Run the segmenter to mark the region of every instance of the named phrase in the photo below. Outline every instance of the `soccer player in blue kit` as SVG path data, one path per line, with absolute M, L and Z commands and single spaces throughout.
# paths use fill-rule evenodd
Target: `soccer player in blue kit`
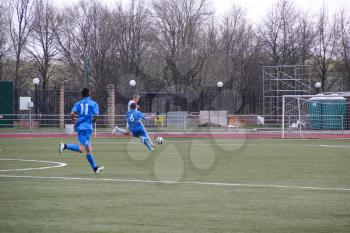
M 140 138 L 142 143 L 145 144 L 147 148 L 151 151 L 153 151 L 153 147 L 149 139 L 149 137 L 141 121 L 141 120 L 145 120 L 143 113 L 137 110 L 137 106 L 135 102 L 130 105 L 130 109 L 127 113 L 127 120 L 129 129 L 134 137 L 136 137 Z
M 97 103 L 90 98 L 90 91 L 87 87 L 82 90 L 82 97 L 83 97 L 80 101 L 76 102 L 72 109 L 71 114 L 72 121 L 74 125 L 76 115 L 78 115 L 77 123 L 76 121 L 75 125 L 75 129 L 78 134 L 77 138 L 80 144 L 65 144 L 61 143 L 59 147 L 59 151 L 61 154 L 64 150 L 68 150 L 81 153 L 85 150 L 87 159 L 91 167 L 96 174 L 100 173 L 104 168 L 103 166 L 97 166 L 94 157 L 92 153 L 91 138 L 93 127 L 93 123 L 95 123 L 98 115 L 99 115 L 99 107 Z

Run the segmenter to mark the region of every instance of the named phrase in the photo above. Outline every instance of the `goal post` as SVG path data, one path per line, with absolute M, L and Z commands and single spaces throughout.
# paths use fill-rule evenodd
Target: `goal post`
M 320 94 L 316 95 L 284 95 L 282 98 L 282 117 L 281 121 L 282 125 L 282 138 L 286 138 L 290 137 L 297 138 L 304 138 L 309 137 L 318 138 L 350 134 L 349 126 L 350 112 L 350 95 L 336 94 Z

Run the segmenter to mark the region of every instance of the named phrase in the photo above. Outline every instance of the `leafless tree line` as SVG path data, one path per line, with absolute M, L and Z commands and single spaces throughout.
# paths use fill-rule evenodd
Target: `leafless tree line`
M 221 17 L 214 16 L 209 0 L 154 0 L 150 3 L 132 0 L 127 8 L 115 3 L 114 7 L 108 7 L 96 0 L 83 0 L 71 7 L 60 9 L 48 0 L 12 0 L 0 2 L 0 79 L 13 80 L 16 88 L 26 85 L 35 77 L 39 77 L 41 88 L 46 89 L 64 82 L 72 89 L 81 87 L 83 82 L 84 56 L 88 54 L 89 84 L 97 90 L 105 90 L 107 84 L 115 83 L 118 89 L 124 89 L 130 79 L 136 79 L 141 90 L 148 91 L 199 92 L 208 87 L 215 86 L 217 81 L 223 81 L 227 92 L 233 92 L 240 96 L 240 104 L 236 111 L 242 113 L 254 111 L 249 109 L 261 96 L 261 71 L 263 65 L 311 65 L 314 74 L 313 79 L 322 83 L 322 90 L 350 90 L 350 18 L 347 11 L 341 10 L 335 15 L 330 15 L 326 6 L 322 6 L 316 15 L 312 15 L 297 8 L 291 0 L 277 0 L 259 24 L 253 24 L 247 19 L 244 9 L 238 6 L 233 6 Z

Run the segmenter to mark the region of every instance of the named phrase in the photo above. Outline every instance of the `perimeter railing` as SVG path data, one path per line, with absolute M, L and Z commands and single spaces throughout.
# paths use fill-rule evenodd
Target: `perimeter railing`
M 156 131 L 160 130 L 165 131 L 204 131 L 209 129 L 212 130 L 229 130 L 233 131 L 237 130 L 264 129 L 271 129 L 280 130 L 280 116 L 264 116 L 264 122 L 258 123 L 258 115 L 231 115 L 212 117 L 212 119 L 201 119 L 200 114 L 185 114 L 175 115 L 163 114 L 157 115 L 153 113 L 145 113 L 146 119 L 142 123 L 151 131 Z M 50 114 L 36 114 L 25 113 L 21 114 L 0 114 L 0 132 L 11 132 L 38 133 L 43 132 L 62 133 L 66 132 L 68 127 L 72 124 L 70 115 L 64 115 L 63 120 L 60 115 Z M 111 132 L 114 124 L 120 127 L 126 127 L 126 119 L 125 115 L 115 115 L 111 121 L 111 116 L 105 115 L 100 115 L 95 125 L 95 132 Z
M 150 131 L 163 132 L 204 132 L 208 131 L 213 132 L 226 132 L 239 133 L 246 132 L 265 133 L 269 132 L 282 133 L 282 116 L 270 115 L 236 115 L 214 116 L 202 118 L 198 113 L 190 114 L 183 113 L 178 115 L 164 114 L 157 115 L 153 113 L 145 114 L 146 118 L 143 122 L 144 126 Z M 71 115 L 64 115 L 63 120 L 60 115 L 46 114 L 26 114 L 0 114 L 0 133 L 68 133 L 72 128 Z M 305 119 L 298 125 L 295 115 L 285 116 L 285 133 L 303 130 L 319 130 L 328 131 L 326 127 L 317 128 L 318 124 L 327 125 L 336 125 L 336 133 L 349 133 L 348 127 L 350 126 L 344 119 L 343 116 L 332 116 L 319 122 L 317 116 L 308 116 L 310 115 L 301 116 L 301 119 Z M 125 115 L 118 115 L 112 116 L 104 115 L 100 115 L 94 127 L 95 133 L 110 133 L 115 125 L 122 127 L 126 127 L 126 119 Z M 331 126 L 328 130 L 332 130 Z

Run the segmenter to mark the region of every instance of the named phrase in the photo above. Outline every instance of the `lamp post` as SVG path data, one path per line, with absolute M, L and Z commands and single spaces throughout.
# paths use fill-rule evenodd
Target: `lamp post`
M 84 54 L 83 69 L 83 85 L 84 87 L 88 87 L 88 67 L 89 69 L 88 64 L 88 54 L 87 47 L 85 44 Z
M 316 82 L 314 86 L 316 91 L 316 94 L 319 94 L 320 92 L 321 86 L 322 86 L 321 82 Z
M 221 89 L 223 86 L 223 82 L 222 81 L 218 81 L 217 83 L 219 98 L 219 109 L 220 111 L 222 106 L 221 105 Z
M 132 80 L 129 81 L 129 86 L 131 91 L 132 90 L 133 93 L 134 89 L 135 85 L 136 87 L 136 81 L 132 79 Z M 132 92 L 131 97 L 132 99 L 133 94 Z
M 38 111 L 38 100 L 37 89 L 40 82 L 40 79 L 36 77 L 37 78 L 33 78 L 32 82 L 33 82 L 35 88 L 34 99 L 34 104 L 35 112 L 37 115 Z

